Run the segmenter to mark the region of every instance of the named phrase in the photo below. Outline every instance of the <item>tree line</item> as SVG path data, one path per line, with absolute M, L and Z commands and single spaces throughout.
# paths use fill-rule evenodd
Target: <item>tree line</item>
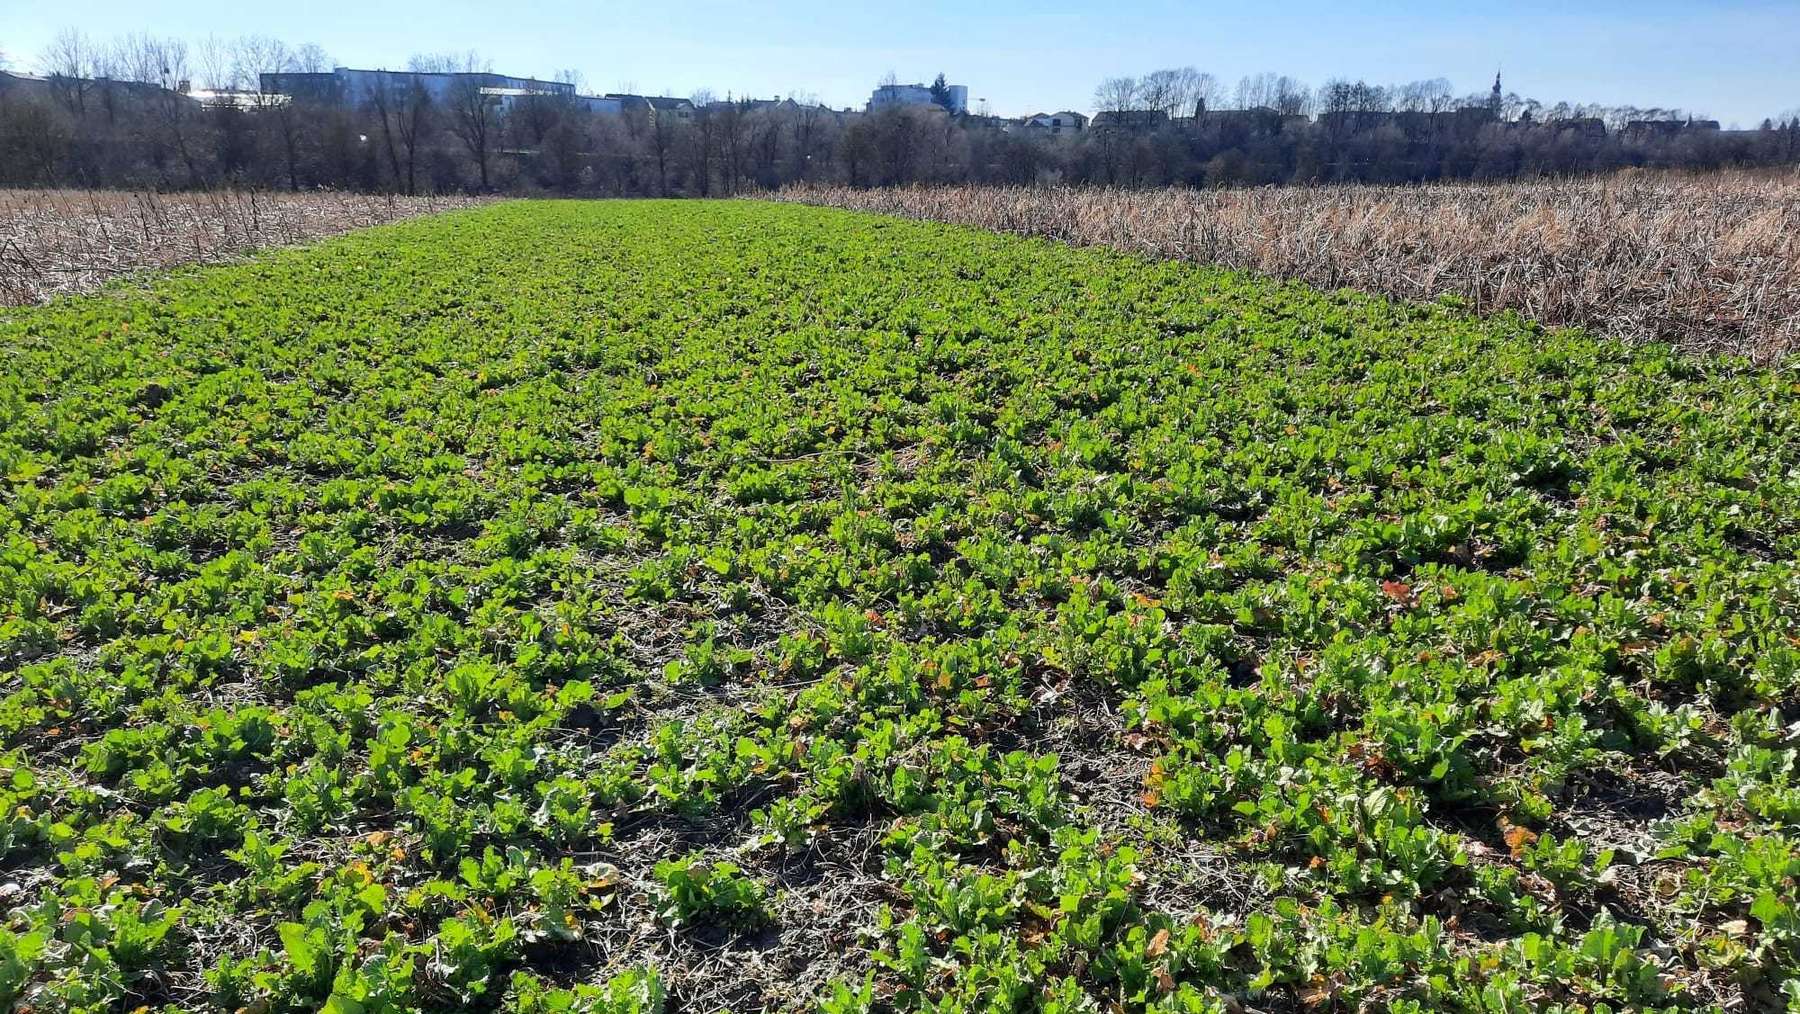
M 637 102 L 618 112 L 599 112 L 573 94 L 516 96 L 504 104 L 474 84 L 436 93 L 398 76 L 352 103 L 264 91 L 265 74 L 328 72 L 334 63 L 321 48 L 257 36 L 198 44 L 139 34 L 100 44 L 72 30 L 59 35 L 37 61 L 35 77 L 0 76 L 0 185 L 198 188 L 224 186 L 414 193 L 460 191 L 631 196 L 717 196 L 810 181 L 872 186 L 959 182 L 1209 186 L 1340 181 L 1402 182 L 1585 174 L 1634 166 L 1705 169 L 1800 162 L 1800 111 L 1770 118 L 1751 131 L 1723 131 L 1677 110 L 1542 103 L 1504 91 L 1460 96 L 1443 78 L 1392 86 L 1336 79 L 1315 88 L 1285 74 L 1250 74 L 1231 87 L 1194 68 L 1160 69 L 1140 76 L 1107 78 L 1095 91 L 1093 125 L 1054 133 L 1013 120 L 948 112 L 944 102 L 865 113 L 830 109 L 811 99 L 753 100 L 696 93 L 680 111 Z M 478 54 L 413 56 L 405 67 L 418 74 L 492 69 Z M 558 79 L 579 85 L 579 75 L 566 71 Z

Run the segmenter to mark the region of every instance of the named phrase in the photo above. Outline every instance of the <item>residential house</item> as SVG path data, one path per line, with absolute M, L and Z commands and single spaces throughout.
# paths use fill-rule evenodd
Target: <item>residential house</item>
M 1173 122 L 1185 129 L 1215 131 L 1223 134 L 1244 135 L 1271 135 L 1279 132 L 1287 126 L 1282 115 L 1276 109 L 1265 107 L 1257 107 L 1246 109 L 1220 109 L 1202 110 L 1196 116 L 1179 118 Z
M 1091 128 L 1096 131 L 1112 130 L 1117 131 L 1142 132 L 1155 130 L 1169 125 L 1170 119 L 1166 111 L 1159 109 L 1133 109 L 1129 110 L 1105 110 L 1096 113 L 1091 121 Z
M 1544 127 L 1560 136 L 1566 136 L 1585 140 L 1600 141 L 1606 138 L 1606 128 L 1603 120 L 1596 117 L 1578 117 L 1548 120 Z
M 1720 131 L 1721 125 L 1717 120 L 1696 120 L 1659 119 L 1655 120 L 1636 120 L 1628 122 L 1621 135 L 1627 139 L 1645 139 L 1670 137 L 1690 133 L 1715 133 Z
M 696 108 L 690 99 L 664 96 L 648 96 L 624 93 L 607 93 L 606 98 L 618 100 L 624 114 L 643 114 L 652 119 L 666 116 L 678 121 L 692 121 Z
M 1055 135 L 1080 133 L 1088 127 L 1089 118 L 1081 113 L 1070 111 L 1061 111 L 1054 113 L 1038 113 L 1025 118 L 1022 125 L 1028 132 L 1042 132 Z

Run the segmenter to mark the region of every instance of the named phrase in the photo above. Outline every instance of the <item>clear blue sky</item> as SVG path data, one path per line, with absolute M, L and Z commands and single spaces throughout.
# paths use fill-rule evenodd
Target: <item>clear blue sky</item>
M 581 70 L 591 91 L 634 89 L 684 95 L 706 86 L 721 95 L 812 93 L 833 106 L 860 105 L 879 78 L 891 69 L 904 81 L 927 80 L 940 69 L 1001 115 L 1091 106 L 1094 85 L 1104 77 L 1190 63 L 1233 84 L 1242 74 L 1275 69 L 1315 84 L 1331 76 L 1360 77 L 1383 84 L 1444 75 L 1463 93 L 1487 88 L 1498 65 L 1510 90 L 1548 102 L 1561 100 L 1685 108 L 1752 127 L 1764 116 L 1800 107 L 1800 0 L 1577 0 L 1505 2 L 1276 3 L 1180 3 L 1150 0 L 1079 3 L 968 0 L 962 3 L 741 2 L 737 3 L 555 0 L 188 0 L 152 5 L 136 0 L 0 0 L 0 47 L 14 68 L 32 69 L 50 36 L 67 25 L 101 38 L 138 30 L 190 39 L 256 33 L 321 44 L 338 62 L 355 66 L 399 66 L 411 53 L 478 50 L 503 72 L 547 76 L 566 66 Z

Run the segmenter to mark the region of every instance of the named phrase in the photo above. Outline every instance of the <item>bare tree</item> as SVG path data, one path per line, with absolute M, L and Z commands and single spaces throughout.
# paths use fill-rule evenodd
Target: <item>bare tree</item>
M 403 189 L 405 180 L 400 159 L 396 125 L 401 97 L 385 74 L 370 90 L 367 97 L 370 108 L 375 115 L 382 140 L 382 145 L 396 189 Z
M 1311 113 L 1314 101 L 1311 88 L 1298 80 L 1284 75 L 1277 78 L 1273 106 L 1281 116 L 1302 116 Z
M 531 95 L 521 97 L 507 113 L 502 122 L 503 134 L 514 137 L 521 147 L 540 147 L 550 134 L 572 118 L 580 110 L 569 97 L 561 95 Z
M 304 73 L 321 73 L 331 69 L 334 61 L 318 44 L 308 42 L 298 47 L 293 54 L 293 71 Z
M 727 195 L 737 194 L 744 178 L 748 142 L 748 100 L 733 101 L 729 100 L 718 106 L 716 120 L 718 128 L 719 149 L 722 156 L 724 188 Z
M 1454 91 L 1450 82 L 1442 77 L 1432 79 L 1415 81 L 1395 87 L 1392 91 L 1395 109 L 1404 112 L 1436 113 L 1445 110 L 1453 99 Z
M 290 190 L 299 190 L 300 137 L 302 108 L 291 97 L 280 95 L 274 88 L 264 88 L 264 77 L 298 70 L 296 54 L 283 41 L 267 36 L 250 35 L 234 40 L 231 57 L 233 87 L 248 94 L 260 120 L 271 127 L 280 148 L 280 154 Z
M 1382 113 L 1389 111 L 1392 107 L 1389 89 L 1359 80 L 1353 82 L 1341 79 L 1335 79 L 1327 82 L 1320 92 L 1320 112 L 1330 130 L 1336 133 L 1358 133 L 1366 129 Z
M 369 100 L 383 138 L 383 144 L 396 185 L 410 195 L 417 194 L 416 172 L 419 150 L 433 130 L 435 110 L 430 95 L 416 75 L 383 74 L 370 92 Z
M 804 181 L 811 178 L 815 154 L 823 149 L 820 144 L 821 134 L 827 112 L 821 105 L 816 95 L 805 93 L 793 97 L 797 107 L 793 119 L 793 155 L 794 163 L 790 172 L 791 178 Z
M 60 33 L 36 58 L 49 87 L 12 89 L 0 103 L 0 181 L 108 186 L 203 186 L 240 173 L 245 181 L 407 191 L 457 187 L 502 188 L 522 169 L 546 189 L 619 194 L 721 194 L 797 180 L 844 180 L 860 186 L 921 181 L 1054 179 L 1136 185 L 1267 183 L 1337 179 L 1379 182 L 1603 172 L 1628 164 L 1657 168 L 1773 165 L 1800 159 L 1800 112 L 1770 119 L 1754 138 L 1693 129 L 1689 114 L 1673 108 L 1540 102 L 1500 90 L 1459 97 L 1442 78 L 1382 88 L 1363 81 L 1332 81 L 1316 93 L 1296 79 L 1272 72 L 1248 75 L 1232 89 L 1189 66 L 1106 80 L 1094 93 L 1095 104 L 1132 128 L 1050 140 L 909 110 L 851 120 L 796 94 L 794 104 L 712 103 L 711 93 L 697 93 L 698 113 L 663 99 L 628 101 L 621 116 L 597 116 L 566 96 L 504 95 L 478 76 L 456 85 L 404 73 L 375 78 L 381 84 L 350 96 L 263 81 L 268 74 L 327 71 L 333 62 L 321 49 L 258 36 L 191 45 L 139 33 L 101 45 L 73 31 Z M 486 68 L 478 56 L 423 55 L 410 62 L 419 72 L 463 72 Z M 1220 118 L 1188 135 L 1166 128 L 1170 119 L 1201 123 L 1208 112 L 1227 107 L 1226 97 L 1271 114 Z M 192 71 L 193 85 L 239 91 L 230 103 L 203 103 L 181 92 Z M 1534 129 L 1480 130 L 1487 117 L 1462 115 L 1461 106 Z M 1299 126 L 1283 118 L 1320 110 L 1318 123 Z M 516 167 L 503 153 L 515 148 L 533 152 Z M 561 71 L 558 78 L 580 87 L 579 72 Z
M 404 92 L 397 132 L 404 152 L 407 169 L 408 194 L 417 194 L 416 170 L 419 152 L 436 128 L 436 109 L 431 94 L 416 77 L 411 79 Z
M 669 162 L 679 153 L 685 130 L 681 121 L 672 111 L 660 111 L 646 98 L 642 109 L 627 113 L 627 126 L 641 136 L 648 147 L 657 170 L 657 196 L 667 196 L 669 192 Z
M 444 53 L 415 53 L 408 57 L 407 70 L 415 74 L 446 74 L 462 72 L 465 68 L 465 64 L 479 64 L 480 58 L 473 50 L 466 54 Z
M 1223 88 L 1213 74 L 1189 67 L 1183 69 L 1181 102 L 1185 112 L 1198 120 L 1209 110 L 1219 106 L 1223 98 Z
M 97 54 L 95 48 L 78 29 L 63 29 L 55 36 L 41 59 L 41 66 L 54 95 L 77 116 L 86 116 L 88 97 L 98 76 L 96 72 Z
M 1140 92 L 1139 84 L 1136 78 L 1127 76 L 1107 78 L 1095 89 L 1094 98 L 1096 110 L 1114 112 L 1128 112 L 1138 108 Z
M 185 92 L 191 78 L 190 50 L 183 40 L 171 38 L 161 39 L 143 33 L 122 38 L 117 48 L 119 62 L 129 80 L 158 86 L 151 104 L 151 112 L 161 140 L 175 151 L 185 168 L 190 186 L 199 186 L 204 179 L 192 142 L 192 120 L 198 106 Z
M 223 91 L 237 87 L 238 83 L 233 62 L 235 45 L 210 34 L 193 48 L 193 60 L 200 88 L 213 91 Z
M 929 133 L 929 117 L 913 108 L 894 105 L 867 119 L 874 131 L 875 149 L 883 184 L 892 185 L 916 182 L 922 163 L 928 162 L 927 141 L 932 139 Z
M 238 38 L 231 46 L 231 59 L 230 86 L 250 94 L 258 107 L 266 107 L 274 101 L 274 90 L 265 91 L 262 84 L 263 76 L 288 72 L 297 69 L 295 54 L 283 41 L 269 36 L 250 35 Z
M 53 186 L 66 182 L 70 172 L 64 169 L 63 155 L 70 139 L 63 126 L 63 119 L 48 104 L 30 101 L 13 102 L 0 95 L 0 180 L 4 185 Z
M 1394 109 L 1402 113 L 1411 114 L 1414 124 L 1422 119 L 1428 130 L 1434 135 L 1446 127 L 1444 117 L 1456 104 L 1454 89 L 1449 81 L 1441 78 L 1414 81 L 1389 89 Z
M 694 108 L 692 127 L 687 146 L 687 159 L 692 182 L 701 197 L 710 196 L 713 173 L 713 165 L 719 145 L 719 123 L 716 114 L 716 98 L 710 89 L 702 89 L 693 93 L 690 100 Z M 659 112 L 657 118 L 658 125 L 674 118 Z
M 1192 68 L 1179 69 L 1171 68 L 1151 71 L 1140 79 L 1138 87 L 1138 104 L 1145 109 L 1162 111 L 1172 118 L 1180 114 L 1186 106 L 1186 91 L 1184 71 L 1189 74 L 1193 73 Z
M 168 69 L 161 55 L 162 43 L 146 34 L 139 33 L 123 36 L 116 41 L 114 47 L 119 75 L 126 81 L 147 84 L 163 84 L 168 77 Z
M 437 66 L 450 68 L 446 72 L 458 75 L 445 97 L 451 131 L 462 143 L 477 166 L 480 190 L 487 191 L 490 187 L 490 165 L 492 149 L 501 129 L 499 99 L 488 91 L 483 75 L 491 73 L 491 65 L 471 50 L 462 58 L 441 58 Z
M 1237 84 L 1234 95 L 1235 109 L 1253 109 L 1265 106 L 1267 99 L 1271 96 L 1274 74 L 1265 72 L 1257 74 L 1243 76 Z

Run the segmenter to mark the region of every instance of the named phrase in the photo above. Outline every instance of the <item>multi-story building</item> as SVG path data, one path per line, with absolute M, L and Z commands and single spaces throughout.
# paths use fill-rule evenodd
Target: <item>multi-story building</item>
M 483 72 L 428 72 L 369 70 L 340 67 L 328 72 L 281 72 L 260 74 L 260 91 L 266 94 L 282 94 L 298 101 L 357 106 L 365 105 L 385 89 L 391 93 L 418 87 L 435 101 L 442 101 L 452 96 L 457 88 L 472 85 L 495 97 L 528 95 L 575 96 L 575 86 L 571 83 Z
M 938 103 L 928 84 L 884 84 L 877 87 L 872 94 L 866 107 L 870 113 L 885 108 L 903 106 L 930 106 Z M 967 112 L 967 87 L 963 85 L 947 85 L 948 95 L 948 111 L 959 114 Z

